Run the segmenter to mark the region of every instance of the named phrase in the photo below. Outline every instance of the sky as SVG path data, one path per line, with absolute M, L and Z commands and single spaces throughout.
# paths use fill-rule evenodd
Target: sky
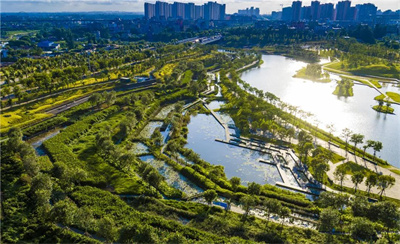
M 155 0 L 74 0 L 0 0 L 1 12 L 74 12 L 97 11 L 110 11 L 133 12 L 144 12 L 144 2 L 155 2 Z M 260 9 L 261 14 L 269 14 L 273 11 L 279 11 L 282 7 L 290 6 L 292 1 L 293 0 L 213 0 L 215 1 L 226 4 L 226 12 L 229 14 L 237 12 L 238 9 L 244 9 L 252 6 L 261 8 Z M 400 0 L 352 0 L 352 6 L 359 4 L 371 2 L 375 4 L 380 9 L 384 11 L 390 9 L 395 10 L 400 9 Z M 209 1 L 210 0 L 177 0 L 180 2 L 193 2 L 199 5 Z M 333 3 L 335 4 L 340 0 L 320 0 L 321 3 Z M 303 6 L 309 6 L 312 0 L 303 0 Z M 174 2 L 173 0 L 169 1 L 165 2 Z

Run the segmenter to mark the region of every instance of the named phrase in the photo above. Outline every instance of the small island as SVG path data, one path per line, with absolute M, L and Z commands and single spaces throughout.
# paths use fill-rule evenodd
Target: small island
M 321 67 L 321 65 L 317 64 L 308 64 L 307 66 L 297 71 L 297 73 L 292 77 L 298 78 L 302 78 L 314 81 L 319 82 L 329 83 L 331 81 L 328 73 L 326 72 L 323 73 Z
M 352 96 L 353 96 L 353 87 L 354 83 L 352 80 L 343 78 L 340 82 L 339 80 L 337 83 L 337 85 L 333 93 L 334 95 L 347 97 Z

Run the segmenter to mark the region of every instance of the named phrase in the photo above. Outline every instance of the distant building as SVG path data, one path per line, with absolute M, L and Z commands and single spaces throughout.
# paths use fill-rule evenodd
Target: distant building
M 207 20 L 224 20 L 225 18 L 225 11 L 226 5 L 224 4 L 219 4 L 216 2 L 209 2 L 205 4 L 204 5 L 204 19 Z
M 195 19 L 195 4 L 193 3 L 189 3 L 185 4 L 185 18 L 183 19 L 191 20 Z
M 302 2 L 300 1 L 293 1 L 292 4 L 292 21 L 299 21 L 301 16 L 301 12 Z
M 341 1 L 337 3 L 336 8 L 336 16 L 335 20 L 342 21 L 347 20 L 351 14 L 350 12 L 349 14 L 351 3 L 351 2 L 347 0 L 345 1 Z
M 195 5 L 195 12 L 194 19 L 203 19 L 204 17 L 204 5 L 200 6 Z
M 357 5 L 356 6 L 357 10 L 357 14 L 356 18 L 358 21 L 365 22 L 374 22 L 376 18 L 377 11 L 377 7 L 374 4 L 370 3 L 365 3 L 367 4 Z
M 334 20 L 334 4 L 330 3 L 325 3 L 327 4 L 321 4 L 320 7 L 320 19 L 325 19 Z
M 287 21 L 291 21 L 292 19 L 292 7 L 286 7 L 282 9 L 282 20 Z
M 307 20 L 311 20 L 312 18 L 312 7 L 310 6 L 305 6 L 301 8 L 301 18 L 299 19 Z
M 145 3 L 144 6 L 145 13 L 145 17 L 146 19 L 150 19 L 154 17 L 155 17 L 155 4 L 147 3 Z
M 42 41 L 38 43 L 38 47 L 44 50 L 60 49 L 58 48 L 60 48 L 60 44 L 55 43 L 51 41 L 45 40 L 47 41 Z
M 320 16 L 321 6 L 319 1 L 312 1 L 311 4 L 311 18 L 312 20 L 316 20 L 320 19 Z
M 247 8 L 242 10 L 238 10 L 238 13 L 236 14 L 243 16 L 253 16 L 258 17 L 260 16 L 260 12 L 259 8 L 250 7 L 252 8 Z

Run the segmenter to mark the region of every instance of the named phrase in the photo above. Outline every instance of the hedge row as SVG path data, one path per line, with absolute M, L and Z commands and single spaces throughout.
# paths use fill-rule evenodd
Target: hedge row
M 30 137 L 42 131 L 46 131 L 57 126 L 59 126 L 63 124 L 69 120 L 66 117 L 62 116 L 58 116 L 49 119 L 37 124 L 26 128 L 22 131 L 24 136 L 29 137 Z
M 109 115 L 120 110 L 118 106 L 113 106 L 106 109 L 91 115 L 83 119 L 68 127 L 59 134 L 54 137 L 47 140 L 43 143 L 44 149 L 48 152 L 50 157 L 54 162 L 58 161 L 63 162 L 70 167 L 73 166 L 78 166 L 82 167 L 82 163 L 75 155 L 70 149 L 67 145 L 71 141 L 79 136 L 89 130 L 93 123 L 100 121 L 104 119 Z

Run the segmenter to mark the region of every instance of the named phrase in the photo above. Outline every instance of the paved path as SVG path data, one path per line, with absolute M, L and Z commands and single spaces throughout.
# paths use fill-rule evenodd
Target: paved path
M 386 196 L 398 199 L 400 199 L 400 175 L 396 174 L 392 172 L 388 169 L 372 163 L 362 158 L 351 153 L 346 153 L 344 149 L 331 145 L 330 150 L 339 155 L 347 159 L 335 164 L 329 161 L 330 169 L 327 173 L 330 179 L 334 180 L 333 173 L 336 167 L 348 161 L 353 161 L 359 165 L 379 174 L 390 175 L 394 177 L 396 181 L 394 186 L 390 189 L 386 189 L 385 192 Z M 347 176 L 343 183 L 344 186 L 351 187 L 355 187 L 351 180 L 351 176 Z M 322 140 L 317 138 L 317 144 L 329 150 L 329 146 L 328 142 Z M 365 185 L 365 179 L 364 182 L 359 185 L 359 189 L 363 190 L 367 189 Z M 375 187 L 370 190 L 374 193 L 378 193 L 378 189 Z M 341 182 L 334 181 L 338 184 Z

